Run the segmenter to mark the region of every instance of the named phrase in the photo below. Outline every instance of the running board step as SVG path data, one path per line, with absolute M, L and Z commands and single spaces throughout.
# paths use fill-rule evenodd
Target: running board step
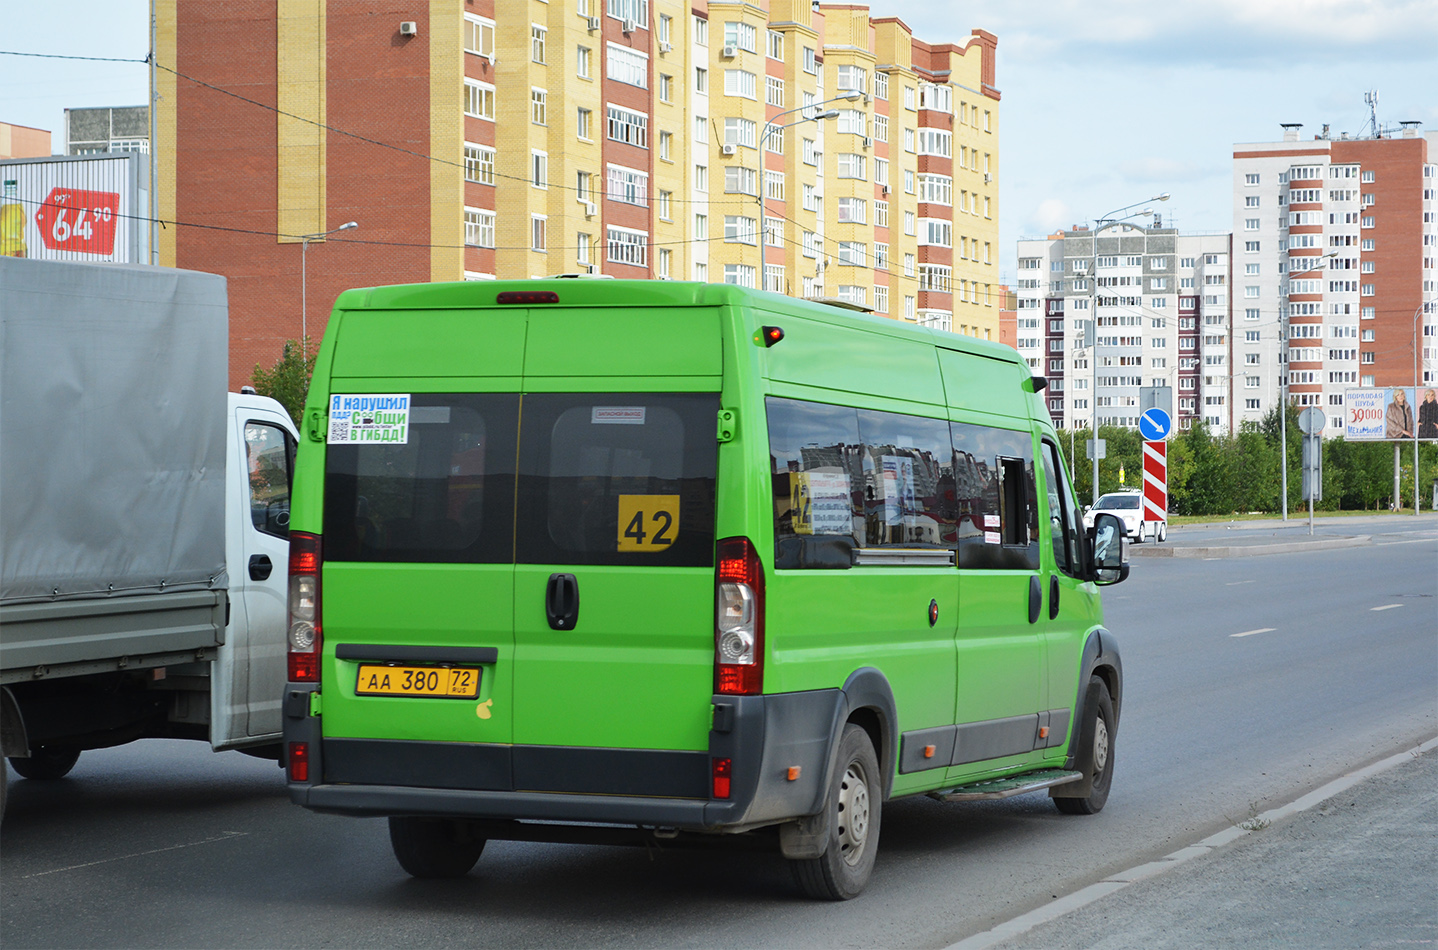
M 948 802 L 958 802 L 1003 799 L 1026 793 L 1045 789 L 1082 780 L 1082 772 L 1050 769 L 996 779 L 982 781 L 962 786 L 946 791 L 930 792 L 929 796 L 937 800 Z

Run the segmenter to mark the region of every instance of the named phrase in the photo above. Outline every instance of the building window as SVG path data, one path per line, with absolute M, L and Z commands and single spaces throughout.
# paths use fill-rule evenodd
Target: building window
M 547 252 L 547 217 L 543 215 L 531 214 L 531 250 L 538 252 Z
M 548 157 L 546 152 L 532 149 L 531 174 L 531 183 L 534 188 L 547 189 L 548 185 L 547 175 L 548 167 Z
M 767 30 L 768 46 L 767 52 L 769 57 L 778 61 L 783 61 L 784 57 L 784 38 L 782 33 L 774 30 Z
M 757 174 L 755 170 L 744 166 L 725 166 L 725 193 L 736 193 L 758 196 Z
M 546 64 L 545 56 L 546 52 L 547 31 L 544 27 L 537 25 L 531 25 L 531 45 L 532 61 L 539 64 Z
M 647 137 L 648 115 L 636 112 L 617 106 L 607 105 L 607 133 L 610 140 L 621 142 L 643 148 L 647 148 Z
M 750 288 L 754 288 L 756 270 L 752 265 L 736 264 L 724 264 L 724 283 Z
M 739 243 L 753 245 L 757 243 L 756 219 L 751 217 L 736 215 L 726 215 L 724 219 L 724 230 L 723 239 L 725 243 Z
M 736 21 L 727 21 L 724 26 L 724 46 L 736 46 L 740 49 L 750 52 L 756 52 L 756 45 L 757 31 L 754 25 Z
M 533 124 L 542 126 L 547 125 L 547 91 L 539 88 L 531 88 L 531 120 Z
M 632 21 L 639 27 L 647 28 L 648 20 L 648 0 L 606 0 L 606 11 L 609 16 L 617 19 Z
M 883 227 L 887 228 L 889 225 L 889 202 L 876 200 L 874 203 L 876 212 L 874 224 L 878 227 Z
M 725 96 L 741 97 L 753 100 L 757 99 L 757 78 L 755 73 L 737 69 L 725 69 Z
M 784 80 L 779 77 L 768 76 L 766 79 L 766 104 L 780 107 L 784 107 Z
M 866 179 L 865 170 L 865 160 L 866 156 L 854 153 L 842 153 L 837 156 L 837 178 Z
M 469 80 L 465 80 L 464 90 L 465 94 L 464 107 L 464 114 L 493 121 L 495 116 L 495 87 Z
M 838 222 L 843 223 L 866 223 L 866 203 L 864 199 L 849 197 L 839 197 L 838 202 Z
M 643 53 L 615 43 L 609 43 L 606 61 L 606 75 L 610 79 L 641 88 L 647 88 L 648 57 Z
M 589 141 L 592 136 L 592 110 L 581 107 L 577 109 L 576 133 L 579 139 Z
M 495 149 L 485 146 L 466 143 L 464 147 L 465 157 L 465 174 L 466 180 L 477 183 L 489 185 L 495 185 Z
M 889 310 L 889 288 L 885 286 L 874 286 L 874 311 L 883 314 L 887 314 Z
M 607 230 L 607 257 L 610 262 L 640 266 L 647 266 L 647 233 L 626 228 L 610 226 Z
M 672 161 L 672 144 L 673 134 L 669 132 L 661 132 L 659 138 L 659 156 L 661 160 L 668 161 Z
M 673 76 L 661 73 L 659 87 L 659 98 L 661 102 L 672 103 Z
M 612 200 L 628 204 L 643 206 L 647 206 L 647 195 L 648 173 L 611 164 L 607 168 L 607 196 Z
M 658 194 L 657 211 L 659 218 L 666 221 L 671 220 L 672 191 L 660 190 Z
M 577 75 L 581 78 L 588 79 L 592 79 L 591 54 L 591 49 L 580 45 L 577 49 Z
M 867 266 L 867 245 L 862 242 L 842 242 L 838 243 L 838 263 L 842 265 L 859 266 Z
M 463 33 L 464 48 L 467 52 L 487 57 L 492 59 L 494 54 L 494 35 L 495 25 L 493 21 L 466 15 L 464 20 Z
M 465 244 L 473 246 L 491 248 L 495 247 L 495 212 L 466 207 L 464 211 L 465 235 Z

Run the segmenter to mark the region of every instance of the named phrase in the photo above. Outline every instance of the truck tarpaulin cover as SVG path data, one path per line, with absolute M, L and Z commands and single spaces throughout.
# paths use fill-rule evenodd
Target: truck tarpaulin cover
M 143 265 L 81 264 L 0 258 L 0 600 L 6 603 L 145 593 L 161 590 L 227 587 L 224 534 L 227 363 L 227 304 L 225 280 L 220 276 Z

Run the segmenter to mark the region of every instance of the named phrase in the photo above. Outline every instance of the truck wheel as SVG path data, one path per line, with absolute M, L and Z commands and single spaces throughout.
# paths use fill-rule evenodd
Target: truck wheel
M 18 774 L 25 778 L 35 780 L 49 780 L 58 779 L 69 773 L 76 763 L 80 755 L 80 750 L 70 747 L 58 746 L 33 748 L 31 757 L 10 757 L 9 762 Z
M 873 868 L 879 839 L 882 789 L 877 756 L 868 734 L 860 727 L 851 723 L 844 728 L 825 806 L 828 811 L 829 839 L 824 853 L 817 858 L 794 860 L 793 867 L 796 880 L 808 897 L 824 900 L 848 900 L 858 895 L 866 885 Z
M 454 878 L 464 876 L 475 866 L 486 843 L 486 839 L 474 837 L 466 823 L 453 820 L 410 817 L 390 817 L 389 822 L 390 839 L 395 856 L 404 870 L 416 878 Z
M 1077 753 L 1078 768 L 1092 777 L 1091 790 L 1085 798 L 1053 796 L 1054 805 L 1064 814 L 1091 815 L 1102 811 L 1110 791 L 1114 762 L 1114 746 L 1115 726 L 1112 702 L 1107 686 L 1098 676 L 1090 679 L 1084 710 L 1084 720 Z
M 1162 542 L 1166 540 L 1166 523 L 1160 522 L 1158 526 L 1157 542 Z

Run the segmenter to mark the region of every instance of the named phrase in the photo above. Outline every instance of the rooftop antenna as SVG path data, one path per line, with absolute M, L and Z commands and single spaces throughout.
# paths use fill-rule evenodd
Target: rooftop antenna
M 1370 117 L 1368 128 L 1372 133 L 1375 138 L 1381 137 L 1381 133 L 1377 122 L 1376 113 L 1376 109 L 1379 99 L 1379 91 L 1376 89 L 1364 93 L 1364 100 L 1370 110 Z

